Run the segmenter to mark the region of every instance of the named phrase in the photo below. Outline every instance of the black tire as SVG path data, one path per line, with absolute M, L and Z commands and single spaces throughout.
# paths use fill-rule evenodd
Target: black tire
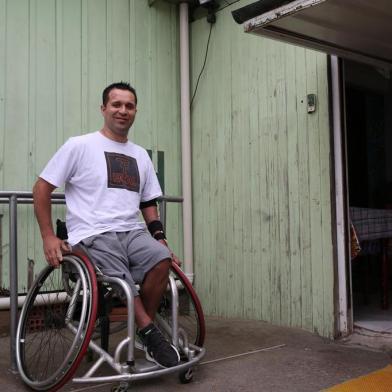
M 179 288 L 178 292 L 179 296 L 178 319 L 178 327 L 186 333 L 189 343 L 202 347 L 204 343 L 205 333 L 205 323 L 204 316 L 200 302 L 189 280 L 179 267 L 173 263 L 171 270 L 171 274 L 174 278 Z M 170 326 L 171 324 L 171 297 L 170 292 L 166 292 L 162 300 L 158 313 Z
M 65 384 L 74 374 L 87 349 L 94 327 L 98 304 L 97 282 L 94 268 L 87 258 L 81 255 L 68 255 L 63 258 L 60 268 L 55 269 L 49 265 L 39 274 L 28 294 L 21 312 L 17 332 L 16 350 L 18 370 L 23 380 L 31 389 L 44 391 L 48 390 L 55 391 Z
M 182 384 L 187 384 L 193 381 L 193 370 L 194 369 L 190 368 L 180 373 L 179 374 L 179 379 Z
M 111 392 L 127 392 L 129 388 L 128 384 L 126 383 L 120 383 L 119 385 L 115 385 L 111 387 Z

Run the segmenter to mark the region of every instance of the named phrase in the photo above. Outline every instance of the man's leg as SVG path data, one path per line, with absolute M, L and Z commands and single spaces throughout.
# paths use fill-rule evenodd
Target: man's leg
M 139 335 L 146 347 L 147 359 L 152 360 L 165 367 L 169 367 L 177 365 L 181 359 L 177 349 L 169 343 L 159 330 L 153 323 L 154 318 L 160 304 L 163 294 L 167 287 L 171 259 L 164 259 L 153 267 L 146 275 L 140 290 L 140 296 L 135 297 L 135 316 L 136 322 L 139 328 Z
M 126 250 L 129 263 L 129 270 L 135 282 L 140 284 L 139 296 L 135 297 L 135 316 L 137 327 L 142 328 L 153 321 L 160 304 L 163 295 L 167 287 L 169 273 L 171 262 L 171 253 L 168 248 L 151 237 L 149 233 L 144 230 L 137 230 L 126 233 L 117 233 L 123 248 Z
M 154 319 L 162 297 L 167 287 L 171 259 L 165 259 L 159 263 L 148 272 L 141 287 L 140 296 L 135 297 L 135 318 L 137 326 L 141 329 L 150 324 Z
M 163 295 L 167 288 L 169 276 L 169 272 L 171 261 L 170 259 L 165 259 L 159 263 L 153 268 L 147 274 L 141 287 L 140 294 L 145 310 L 150 319 L 153 320 L 158 309 Z
M 124 235 L 120 233 L 119 236 L 124 247 L 127 251 L 129 263 L 129 269 L 135 282 L 141 282 L 139 294 L 135 298 L 135 315 L 136 323 L 139 328 L 138 335 L 144 345 L 147 359 L 155 362 L 164 367 L 169 367 L 177 365 L 181 359 L 177 349 L 172 345 L 168 341 L 153 321 L 168 283 L 168 279 L 171 262 L 171 254 L 167 247 L 161 244 L 150 236 L 151 235 L 143 230 L 135 230 Z

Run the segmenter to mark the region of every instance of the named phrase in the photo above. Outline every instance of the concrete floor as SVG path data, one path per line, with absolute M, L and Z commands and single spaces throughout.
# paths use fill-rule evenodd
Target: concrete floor
M 180 384 L 176 375 L 134 383 L 129 390 L 144 392 L 187 391 L 192 392 L 207 391 L 232 392 L 247 391 L 296 392 L 319 391 L 342 382 L 384 367 L 392 362 L 391 352 L 371 350 L 348 342 L 333 342 L 299 329 L 277 327 L 263 322 L 213 318 L 209 317 L 207 321 L 207 335 L 206 342 L 207 354 L 195 371 L 193 383 L 185 385 Z M 18 377 L 9 371 L 9 338 L 0 338 L 0 384 L 6 392 L 27 391 Z M 63 388 L 64 391 L 110 391 L 111 383 L 90 385 L 70 384 Z

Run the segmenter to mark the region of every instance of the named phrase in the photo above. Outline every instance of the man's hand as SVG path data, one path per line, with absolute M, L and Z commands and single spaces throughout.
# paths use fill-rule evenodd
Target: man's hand
M 54 266 L 52 267 L 58 268 L 63 258 L 62 256 L 63 254 L 71 251 L 71 248 L 69 244 L 55 236 L 54 234 L 43 239 L 43 245 L 45 257 L 49 265 Z
M 150 207 L 143 208 L 141 211 L 144 219 L 147 225 L 150 223 L 159 219 L 158 211 L 156 206 L 148 206 Z M 181 262 L 177 256 L 173 253 L 167 243 L 166 239 L 161 239 L 157 241 L 169 248 L 171 255 L 172 261 L 178 265 L 180 266 Z M 151 233 L 153 237 L 155 233 Z
M 69 245 L 55 236 L 53 229 L 51 214 L 51 194 L 56 187 L 45 180 L 39 177 L 33 188 L 34 209 L 40 229 L 42 240 L 43 238 L 43 246 L 45 257 L 49 265 L 57 268 L 62 260 L 62 252 L 70 251 Z
M 181 266 L 182 262 L 181 261 L 171 250 L 168 245 L 167 241 L 163 239 L 158 241 L 167 247 L 168 247 L 171 253 L 172 262 L 176 263 L 179 266 Z

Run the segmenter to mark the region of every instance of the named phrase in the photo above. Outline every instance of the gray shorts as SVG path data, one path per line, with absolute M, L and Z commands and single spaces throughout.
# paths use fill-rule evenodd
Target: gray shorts
M 166 259 L 171 259 L 171 254 L 168 248 L 157 241 L 145 230 L 139 229 L 126 232 L 108 232 L 92 236 L 85 239 L 78 244 L 85 251 L 92 261 L 105 275 L 113 277 L 118 277 L 125 280 L 130 286 L 134 295 L 137 296 L 138 292 L 135 284 L 142 284 L 147 273 L 158 263 Z

